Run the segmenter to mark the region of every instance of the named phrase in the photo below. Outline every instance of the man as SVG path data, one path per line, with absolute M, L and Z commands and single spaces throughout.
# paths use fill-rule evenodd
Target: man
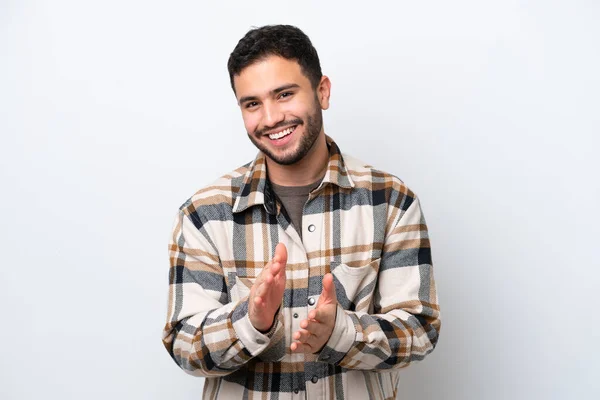
M 175 222 L 170 249 L 170 281 L 168 315 L 162 341 L 176 363 L 189 374 L 205 377 L 204 399 L 298 398 L 321 399 L 395 399 L 399 381 L 399 369 L 423 358 L 435 348 L 440 330 L 440 315 L 432 268 L 428 233 L 417 197 L 396 177 L 373 168 L 341 152 L 323 128 L 322 110 L 329 108 L 331 80 L 322 74 L 318 56 L 308 37 L 296 27 L 278 25 L 251 30 L 239 42 L 227 62 L 232 87 L 241 110 L 247 135 L 260 151 L 255 160 L 226 175 L 198 192 L 182 205 Z

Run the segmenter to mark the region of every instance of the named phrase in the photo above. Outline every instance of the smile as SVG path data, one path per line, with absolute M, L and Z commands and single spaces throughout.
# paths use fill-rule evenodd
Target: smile
M 280 132 L 271 134 L 268 135 L 271 140 L 275 140 L 280 139 L 287 136 L 293 132 L 295 130 L 296 126 L 294 126 L 285 129 Z

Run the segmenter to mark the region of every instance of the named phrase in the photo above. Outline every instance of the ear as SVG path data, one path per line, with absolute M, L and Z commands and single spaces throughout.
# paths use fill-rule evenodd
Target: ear
M 317 88 L 317 95 L 321 108 L 325 110 L 329 108 L 329 100 L 331 88 L 331 84 L 330 80 L 327 76 L 323 75 L 321 79 Z

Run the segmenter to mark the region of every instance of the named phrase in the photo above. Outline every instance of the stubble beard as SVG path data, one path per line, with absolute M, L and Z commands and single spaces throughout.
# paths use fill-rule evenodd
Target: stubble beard
M 322 117 L 322 111 L 316 104 L 313 111 L 314 112 L 306 117 L 306 120 L 299 124 L 304 126 L 306 132 L 301 138 L 296 150 L 290 153 L 276 154 L 270 150 L 267 146 L 260 142 L 254 135 L 250 134 L 248 135 L 253 144 L 268 157 L 276 163 L 282 165 L 292 165 L 303 159 L 310 151 L 316 142 L 322 129 L 323 124 Z M 295 125 L 295 121 L 286 121 L 278 125 L 283 126 L 290 125 L 290 122 Z

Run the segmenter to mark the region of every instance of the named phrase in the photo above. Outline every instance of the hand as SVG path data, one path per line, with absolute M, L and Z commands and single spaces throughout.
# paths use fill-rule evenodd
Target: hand
M 316 353 L 322 350 L 332 334 L 335 323 L 337 308 L 337 300 L 332 273 L 327 273 L 323 279 L 323 289 L 315 308 L 309 312 L 308 318 L 300 322 L 301 329 L 294 333 L 292 338 L 297 341 L 291 344 L 290 348 L 293 353 Z
M 252 324 L 256 329 L 262 332 L 267 332 L 272 326 L 275 314 L 281 305 L 286 283 L 286 273 L 285 269 L 287 261 L 287 249 L 283 243 L 279 243 L 276 248 L 273 260 L 268 263 L 257 278 L 250 291 L 249 302 L 249 317 Z

